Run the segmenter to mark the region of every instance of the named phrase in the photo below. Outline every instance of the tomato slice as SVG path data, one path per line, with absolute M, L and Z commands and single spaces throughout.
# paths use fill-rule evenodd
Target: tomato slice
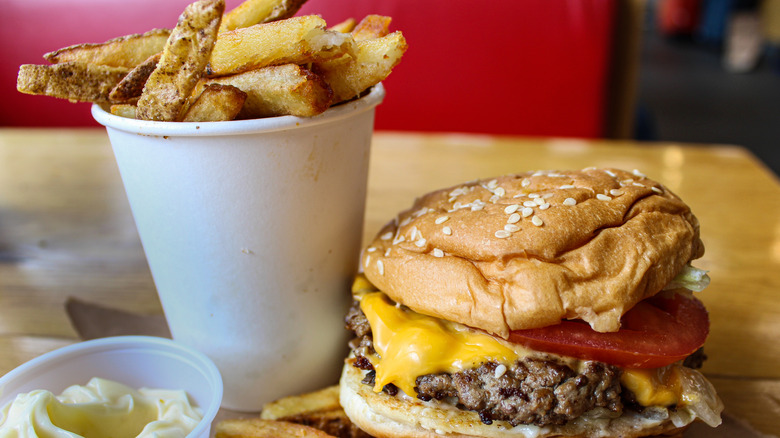
M 594 331 L 586 322 L 575 320 L 563 321 L 557 325 L 535 329 L 512 331 L 508 340 L 536 350 L 583 359 L 594 360 L 623 367 L 638 368 L 655 368 L 665 366 L 685 358 L 702 346 L 709 332 L 709 318 L 704 306 L 696 297 L 673 294 L 669 296 L 655 296 L 640 302 L 622 317 L 620 330 L 616 332 L 602 333 Z

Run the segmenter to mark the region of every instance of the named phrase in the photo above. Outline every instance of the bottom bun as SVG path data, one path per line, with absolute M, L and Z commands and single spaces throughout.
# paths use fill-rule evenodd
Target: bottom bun
M 477 437 L 500 438 L 531 438 L 576 437 L 582 438 L 613 437 L 632 438 L 656 436 L 680 436 L 687 425 L 678 427 L 673 424 L 666 409 L 646 409 L 643 414 L 627 410 L 619 417 L 609 416 L 605 410 L 596 409 L 571 422 L 558 426 L 511 425 L 505 422 L 495 421 L 489 425 L 482 423 L 477 413 L 458 409 L 450 405 L 436 401 L 424 402 L 399 392 L 398 396 L 391 396 L 383 392 L 376 393 L 371 386 L 361 383 L 365 372 L 353 367 L 349 359 L 343 369 L 340 384 L 340 402 L 350 420 L 364 431 L 378 438 L 429 438 L 445 436 L 451 438 L 470 438 Z

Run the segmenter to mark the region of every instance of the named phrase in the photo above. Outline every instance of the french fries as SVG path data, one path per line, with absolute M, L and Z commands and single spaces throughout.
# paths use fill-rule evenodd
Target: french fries
M 158 64 L 147 80 L 137 106 L 137 117 L 142 120 L 171 121 L 180 120 L 186 102 L 203 73 L 215 43 L 220 22 L 225 7 L 224 0 L 200 0 L 187 6 L 167 41 Z
M 301 7 L 307 0 L 246 0 L 230 11 L 223 16 L 220 28 L 220 33 L 223 32 L 251 26 L 256 24 L 280 20 L 292 17 Z
M 405 39 L 401 33 L 397 31 L 383 37 L 364 40 L 356 42 L 356 49 L 354 58 L 346 56 L 331 61 L 315 64 L 313 68 L 314 72 L 322 76 L 332 89 L 334 94 L 333 100 L 334 104 L 355 98 L 367 89 L 386 78 L 400 61 L 408 47 Z
M 282 115 L 293 115 L 301 117 L 307 117 L 319 114 L 326 110 L 331 104 L 333 99 L 333 94 L 328 84 L 319 76 L 315 75 L 304 67 L 293 64 L 280 65 L 251 70 L 240 74 L 212 79 L 202 80 L 198 87 L 203 87 L 215 83 L 234 86 L 247 93 L 247 98 L 238 117 L 242 119 L 266 117 Z
M 128 68 L 75 62 L 65 62 L 60 64 L 46 65 L 32 65 L 28 64 L 20 66 L 17 81 L 17 91 L 28 94 L 44 95 L 76 101 L 108 102 L 110 92 L 128 72 Z
M 353 32 L 352 31 L 355 27 L 357 22 L 354 18 L 348 18 L 343 21 L 332 26 L 328 29 L 335 31 L 345 33 Z
M 235 87 L 229 85 L 211 84 L 206 87 L 189 107 L 181 121 L 186 122 L 204 122 L 233 120 L 241 110 L 247 97 L 246 93 Z
M 52 63 L 78 62 L 128 68 L 132 68 L 141 63 L 154 54 L 161 52 L 171 32 L 171 29 L 154 29 L 146 33 L 123 36 L 98 44 L 81 44 L 64 48 L 45 54 L 44 58 Z
M 126 35 L 97 44 L 82 44 L 63 48 L 43 55 L 52 65 L 20 65 L 17 87 L 20 92 L 101 104 L 116 115 L 154 121 L 217 121 L 290 115 L 308 117 L 322 113 L 331 106 L 363 95 L 365 91 L 387 77 L 407 50 L 407 44 L 401 32 L 389 33 L 390 17 L 370 14 L 358 22 L 352 17 L 331 27 L 318 15 L 293 16 L 307 0 L 246 0 L 228 13 L 224 11 L 224 0 L 198 0 L 186 7 L 174 29 L 154 29 L 142 34 Z
M 346 415 L 339 402 L 339 386 L 335 385 L 321 390 L 301 395 L 286 397 L 264 405 L 260 415 L 260 419 L 284 421 L 310 426 L 323 431 L 331 435 L 343 438 L 369 438 L 370 436 L 355 426 Z
M 156 68 L 163 53 L 158 53 L 151 56 L 146 60 L 139 64 L 128 73 L 112 90 L 109 95 L 109 99 L 113 102 L 128 102 L 138 99 L 141 95 L 146 82 L 151 74 Z
M 383 37 L 389 33 L 389 28 L 391 21 L 391 17 L 376 15 L 368 15 L 362 20 L 355 27 L 351 32 L 352 36 L 355 41 L 360 41 L 368 39 Z
M 290 437 L 309 438 L 332 438 L 332 436 L 322 431 L 315 428 L 299 424 L 281 421 L 265 420 L 257 418 L 247 419 L 225 420 L 218 423 L 215 428 L 215 438 L 286 438 Z
M 326 30 L 326 23 L 320 16 L 308 15 L 253 26 L 232 31 L 221 33 L 215 45 L 207 71 L 207 75 L 212 76 L 229 75 L 267 66 L 291 63 L 303 64 L 337 58 L 347 53 L 352 53 L 354 42 L 350 36 L 344 33 Z

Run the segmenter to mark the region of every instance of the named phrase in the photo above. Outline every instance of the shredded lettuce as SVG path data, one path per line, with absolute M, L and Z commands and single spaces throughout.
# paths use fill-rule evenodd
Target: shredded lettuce
M 664 289 L 686 288 L 695 292 L 699 292 L 705 289 L 710 284 L 710 278 L 707 274 L 707 271 L 688 265 L 683 268 L 683 269 Z

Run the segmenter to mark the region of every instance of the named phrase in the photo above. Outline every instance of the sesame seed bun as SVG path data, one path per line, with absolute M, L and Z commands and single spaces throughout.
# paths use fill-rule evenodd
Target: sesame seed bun
M 350 420 L 361 429 L 377 438 L 433 438 L 445 436 L 449 438 L 469 438 L 474 437 L 497 438 L 538 438 L 565 437 L 573 438 L 612 437 L 634 438 L 656 436 L 680 436 L 688 425 L 677 427 L 667 415 L 663 415 L 663 407 L 657 415 L 643 415 L 634 412 L 624 411 L 623 415 L 612 418 L 583 417 L 560 426 L 545 426 L 521 425 L 514 428 L 507 423 L 497 421 L 489 425 L 481 422 L 476 412 L 459 410 L 434 401 L 426 402 L 407 397 L 401 398 L 374 392 L 371 386 L 362 384 L 363 373 L 348 363 L 343 368 L 340 384 L 340 403 Z
M 659 292 L 692 260 L 703 255 L 704 248 L 699 236 L 699 223 L 687 205 L 665 187 L 639 173 L 613 169 L 587 169 L 580 171 L 551 171 L 519 174 L 471 182 L 426 194 L 415 201 L 413 206 L 384 227 L 362 254 L 362 266 L 368 279 L 391 298 L 418 312 L 475 327 L 503 337 L 512 330 L 535 328 L 556 324 L 563 319 L 582 319 L 599 332 L 618 331 L 622 314 L 638 302 Z

